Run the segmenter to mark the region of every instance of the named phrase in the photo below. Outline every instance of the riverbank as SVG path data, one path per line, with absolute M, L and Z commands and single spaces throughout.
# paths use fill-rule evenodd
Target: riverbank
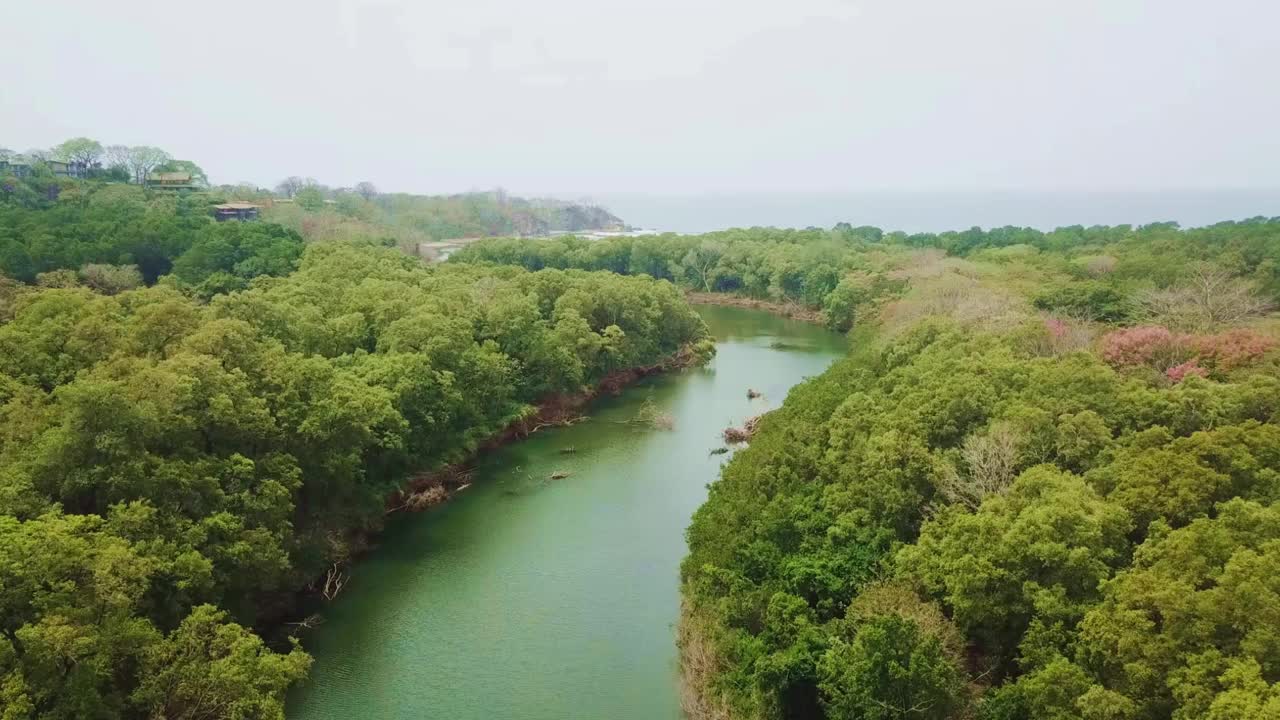
M 447 501 L 455 493 L 469 486 L 472 480 L 471 466 L 482 456 L 516 441 L 522 440 L 545 428 L 568 426 L 586 418 L 580 413 L 583 408 L 603 395 L 618 395 L 622 390 L 646 377 L 705 364 L 715 353 L 714 344 L 706 341 L 695 345 L 686 345 L 660 363 L 651 366 L 620 370 L 608 374 L 593 387 L 576 394 L 556 394 L 545 399 L 535 406 L 530 413 L 514 421 L 482 443 L 465 459 L 435 470 L 416 474 L 410 477 L 403 487 L 390 494 L 387 499 L 387 515 L 400 511 L 422 511 Z
M 710 305 L 730 307 L 736 307 L 759 310 L 783 317 L 823 325 L 825 318 L 823 312 L 792 302 L 777 302 L 721 293 L 685 291 L 686 302 L 697 305 Z
M 679 620 L 677 626 L 680 707 L 687 720 L 733 720 L 729 709 L 719 701 L 710 688 L 710 682 L 721 670 L 722 663 L 713 645 L 706 636 L 707 630 L 705 624 L 696 617 L 682 593 Z
M 471 484 L 473 476 L 471 468 L 481 458 L 512 443 L 526 438 L 544 428 L 569 426 L 585 418 L 581 413 L 582 408 L 604 395 L 619 395 L 622 390 L 646 377 L 705 364 L 715 355 L 714 341 L 704 340 L 683 347 L 656 365 L 612 371 L 594 386 L 579 393 L 553 395 L 536 404 L 531 411 L 488 438 L 462 460 L 435 470 L 410 475 L 400 488 L 388 495 L 384 517 L 403 511 L 420 512 L 444 503 Z M 332 601 L 343 590 L 349 577 L 349 568 L 376 547 L 375 542 L 383 527 L 351 530 L 345 541 L 348 554 L 333 563 L 324 574 L 292 593 L 292 601 L 278 604 L 276 614 L 260 627 L 272 635 L 287 626 L 303 629 L 313 628 L 318 603 Z

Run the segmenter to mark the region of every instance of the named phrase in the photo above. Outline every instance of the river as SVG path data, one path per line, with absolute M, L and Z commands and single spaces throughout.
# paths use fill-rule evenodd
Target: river
M 585 423 L 538 433 L 486 456 L 478 463 L 475 483 L 448 503 L 425 513 L 396 517 L 381 537 L 380 547 L 358 563 L 344 592 L 323 611 L 324 622 L 304 642 L 316 660 L 308 680 L 291 695 L 287 715 L 292 720 L 435 718 L 454 720 L 677 720 L 679 716 L 674 626 L 678 613 L 678 566 L 686 551 L 684 529 L 728 455 L 709 455 L 724 427 L 779 405 L 792 385 L 823 370 L 844 352 L 844 338 L 814 326 L 746 308 L 698 307 L 717 341 L 717 357 L 706 367 L 648 378 L 617 396 L 594 402 Z M 674 430 L 641 429 L 625 424 L 647 399 L 674 418 Z M 762 391 L 763 397 L 747 400 L 747 388 Z M 557 470 L 571 473 L 562 480 L 547 479 Z

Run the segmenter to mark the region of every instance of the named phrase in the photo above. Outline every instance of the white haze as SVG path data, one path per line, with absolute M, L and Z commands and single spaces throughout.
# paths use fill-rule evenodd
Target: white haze
M 965 1 L 721 0 L 366 1 L 306 0 L 204 3 L 46 0 L 2 3 L 0 145 L 20 151 L 84 134 L 107 143 L 154 144 L 203 165 L 213 181 L 273 184 L 285 175 L 311 176 L 335 186 L 369 179 L 385 190 L 434 193 L 503 186 L 521 194 L 646 194 L 1050 191 L 1261 190 L 1280 188 L 1276 36 L 1280 3 L 1258 0 L 972 0 Z

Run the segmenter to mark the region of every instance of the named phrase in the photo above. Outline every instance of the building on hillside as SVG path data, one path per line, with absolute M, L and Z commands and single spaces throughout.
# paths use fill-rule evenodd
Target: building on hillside
M 55 176 L 82 179 L 88 177 L 91 168 L 88 164 L 81 162 L 66 162 L 54 160 L 49 160 L 45 164 Z
M 6 160 L 0 160 L 0 174 L 11 174 L 20 178 L 26 177 L 32 174 L 33 169 L 30 163 L 21 158 L 15 157 Z
M 190 173 L 174 172 L 162 172 L 153 174 L 145 181 L 148 188 L 160 190 L 192 190 L 197 189 Z
M 57 177 L 86 178 L 92 168 L 87 164 L 79 162 L 67 162 L 51 160 L 35 163 L 21 157 L 12 157 L 7 160 L 0 160 L 0 174 L 12 174 L 19 178 L 31 176 L 36 173 L 38 165 L 42 165 Z
M 230 220 L 248 221 L 258 219 L 260 206 L 252 203 L 240 202 L 232 202 L 215 205 L 213 209 L 215 219 L 220 222 Z

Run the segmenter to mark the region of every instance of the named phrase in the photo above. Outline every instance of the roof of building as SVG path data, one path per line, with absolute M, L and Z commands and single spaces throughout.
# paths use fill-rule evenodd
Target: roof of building
M 213 207 L 219 210 L 242 210 L 257 209 L 262 207 L 256 204 L 244 202 L 231 202 L 229 203 L 218 204 Z
M 190 182 L 192 178 L 191 173 L 173 172 L 161 172 L 150 175 L 150 181 L 161 182 Z

